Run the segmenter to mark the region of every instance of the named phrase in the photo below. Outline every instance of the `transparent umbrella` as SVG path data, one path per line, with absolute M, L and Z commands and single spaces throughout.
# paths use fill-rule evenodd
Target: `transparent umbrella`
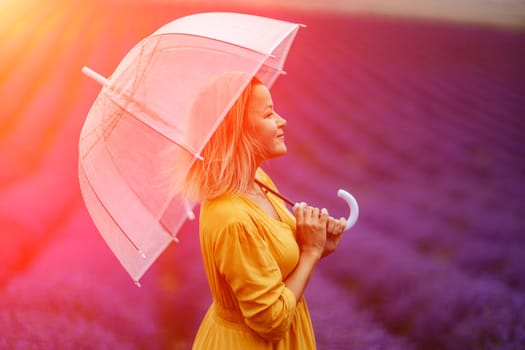
M 88 114 L 79 138 L 79 181 L 85 204 L 99 232 L 136 284 L 157 258 L 176 237 L 178 231 L 186 219 L 193 219 L 192 204 L 186 200 L 180 191 L 184 178 L 193 162 L 201 158 L 200 153 L 230 108 L 253 77 L 257 76 L 269 89 L 283 71 L 283 65 L 300 25 L 264 17 L 235 13 L 202 13 L 181 18 L 167 24 L 138 43 L 124 58 L 110 77 L 106 78 L 86 67 L 82 71 L 103 85 Z M 341 190 L 338 194 L 346 199 L 351 207 L 348 229 L 356 221 L 358 212 L 357 204 L 351 195 Z

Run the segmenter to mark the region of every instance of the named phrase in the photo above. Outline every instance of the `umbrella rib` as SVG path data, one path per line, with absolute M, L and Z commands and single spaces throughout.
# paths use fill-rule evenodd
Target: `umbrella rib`
M 120 108 L 127 113 L 132 116 L 141 123 L 149 129 L 154 131 L 158 134 L 174 143 L 189 153 L 191 153 L 195 158 L 203 160 L 203 157 L 198 153 L 193 150 L 188 146 L 179 141 L 173 139 L 153 126 L 147 123 L 141 118 L 137 115 L 128 110 L 125 106 L 112 97 L 113 94 L 107 93 L 109 100 L 116 104 Z M 148 115 L 157 117 L 157 119 L 164 123 L 166 123 L 153 111 L 145 107 L 138 103 L 128 94 L 122 93 L 121 96 L 123 96 L 129 101 L 133 103 L 141 109 L 144 113 Z M 111 88 L 110 90 L 112 93 L 113 91 Z
M 224 43 L 229 45 L 256 53 L 265 56 L 266 58 L 265 64 L 268 58 L 276 58 L 275 54 L 270 53 L 266 53 L 255 49 L 238 44 L 216 38 L 212 38 L 201 35 L 188 33 L 178 33 L 176 34 L 208 39 L 212 39 L 218 42 Z M 273 70 L 281 74 L 285 75 L 287 73 L 282 68 L 266 65 Z M 162 36 L 169 35 L 175 33 L 164 33 L 160 34 L 154 34 L 154 36 Z M 275 46 L 271 51 L 275 50 Z M 289 35 L 290 33 L 286 34 Z
M 95 196 L 100 204 L 103 208 L 106 213 L 107 213 L 118 228 L 128 241 L 136 250 L 143 258 L 146 258 L 145 254 L 141 251 L 139 247 L 135 244 L 118 222 L 113 216 L 105 205 L 101 198 L 100 197 L 95 190 L 91 181 L 89 177 L 82 166 L 82 170 L 84 174 L 91 191 Z
M 274 52 L 276 48 L 284 42 L 286 38 L 292 34 L 295 31 L 294 38 L 297 33 L 298 28 L 302 26 L 298 24 L 296 27 L 290 29 L 287 33 L 282 35 L 281 39 L 277 41 L 276 42 L 275 46 L 271 49 L 271 52 Z M 291 45 L 293 40 L 289 42 L 287 46 L 286 52 L 284 55 L 284 57 L 286 57 Z
M 147 257 L 140 250 L 138 247 L 125 232 L 122 228 L 109 212 L 107 208 L 103 203 L 99 196 L 95 193 L 99 201 L 111 217 L 115 223 L 124 234 L 129 241 L 144 258 Z M 143 200 L 142 198 L 129 183 L 130 182 L 126 181 L 127 186 L 134 195 L 136 199 L 138 199 L 143 206 L 147 208 L 148 206 Z M 169 235 L 170 235 L 175 242 L 178 242 L 178 238 L 173 234 L 171 232 L 165 224 L 159 220 L 158 222 L 162 229 Z M 113 153 L 108 150 L 108 155 L 113 163 L 116 164 L 116 159 Z M 116 170 L 123 180 L 125 178 L 120 170 L 120 168 L 116 166 Z M 90 182 L 88 177 L 88 181 L 94 193 L 93 187 Z M 161 135 L 166 136 L 161 133 Z M 158 132 L 157 130 L 153 129 L 154 130 Z M 139 118 L 136 119 L 140 120 Z
M 261 54 L 268 57 L 275 57 L 274 55 L 270 54 L 248 47 L 237 44 L 224 40 L 213 37 L 208 37 L 203 35 L 188 33 L 163 33 L 159 34 L 155 34 L 151 36 L 163 36 L 176 34 L 202 38 L 206 39 L 210 39 L 223 43 L 247 50 Z
M 109 92 L 103 91 L 110 101 L 116 104 L 119 108 L 128 113 L 147 127 L 161 135 L 174 143 L 193 155 L 197 159 L 203 160 L 203 157 L 198 153 L 194 151 L 188 146 L 171 138 L 156 128 L 147 123 L 134 113 L 130 112 L 125 106 L 117 101 L 113 96 L 115 94 L 122 96 L 130 102 L 136 105 L 141 111 L 157 120 L 167 126 L 171 126 L 164 121 L 157 113 L 139 103 L 130 95 L 123 91 L 117 92 L 110 84 L 108 79 L 87 67 L 83 67 L 82 72 L 104 86 Z

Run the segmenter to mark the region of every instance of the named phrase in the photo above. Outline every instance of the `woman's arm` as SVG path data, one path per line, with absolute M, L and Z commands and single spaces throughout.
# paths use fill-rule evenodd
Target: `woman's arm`
M 223 291 L 226 297 L 230 290 L 236 300 L 246 325 L 263 338 L 270 342 L 278 341 L 285 335 L 293 321 L 297 300 L 292 291 L 286 287 L 279 265 L 272 254 L 267 244 L 251 221 L 240 220 L 228 224 L 217 233 L 213 234 L 212 251 L 208 252 L 219 273 L 217 285 L 221 284 L 220 279 L 224 277 L 224 282 L 230 286 Z

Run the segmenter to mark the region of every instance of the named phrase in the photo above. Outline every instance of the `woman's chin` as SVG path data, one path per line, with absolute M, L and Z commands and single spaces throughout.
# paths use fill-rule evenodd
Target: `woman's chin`
M 284 147 L 280 147 L 277 149 L 276 149 L 270 153 L 269 153 L 263 158 L 267 160 L 277 158 L 283 156 L 287 153 L 287 149 L 285 145 Z
M 271 158 L 275 158 L 283 156 L 287 153 L 287 149 L 286 146 L 283 146 L 282 148 L 281 146 L 279 150 L 275 152 L 275 155 Z

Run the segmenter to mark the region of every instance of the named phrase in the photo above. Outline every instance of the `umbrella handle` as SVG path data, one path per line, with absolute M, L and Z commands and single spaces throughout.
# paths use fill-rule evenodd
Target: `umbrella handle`
M 342 198 L 348 204 L 350 211 L 349 217 L 346 219 L 346 223 L 344 231 L 349 230 L 356 222 L 358 218 L 359 214 L 359 207 L 355 198 L 348 192 L 340 188 L 337 193 L 338 197 Z M 257 179 L 254 181 L 260 186 L 269 192 L 287 202 L 289 205 L 294 206 L 298 205 L 299 203 L 293 201 L 287 198 L 281 194 L 275 191 Z M 191 217 L 190 215 L 187 216 Z
M 346 231 L 350 229 L 356 222 L 358 218 L 359 214 L 359 207 L 357 202 L 355 198 L 348 192 L 342 189 L 338 189 L 337 196 L 343 199 L 348 205 L 350 210 L 350 214 L 346 220 L 346 225 L 344 231 Z

